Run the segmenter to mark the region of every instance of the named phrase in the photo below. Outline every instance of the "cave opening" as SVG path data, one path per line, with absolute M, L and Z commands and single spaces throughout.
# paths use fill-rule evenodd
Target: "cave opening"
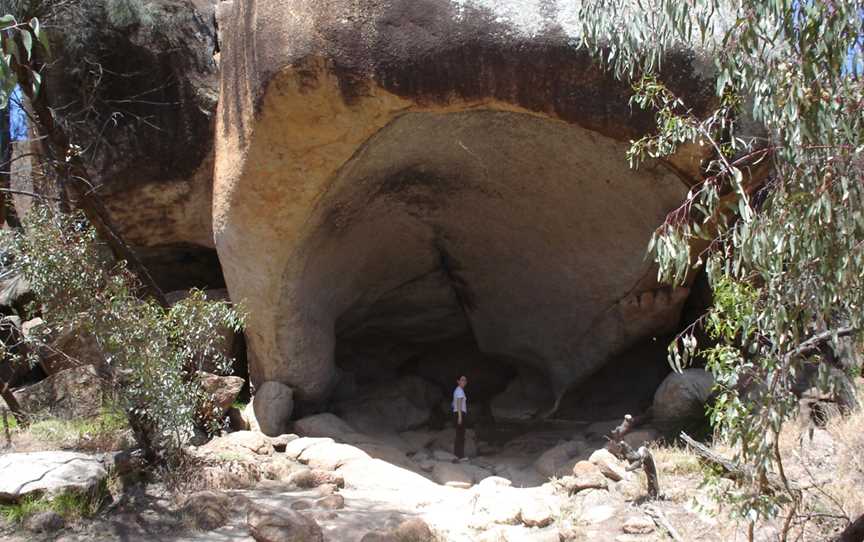
M 341 168 L 316 201 L 313 214 L 296 227 L 296 236 L 285 240 L 292 252 L 281 278 L 279 296 L 271 308 L 275 332 L 273 348 L 281 362 L 257 366 L 252 378 L 282 382 L 294 389 L 293 419 L 324 411 L 336 414 L 361 434 L 402 434 L 423 431 L 447 431 L 452 424 L 449 404 L 458 376 L 467 375 L 469 407 L 479 442 L 495 447 L 530 433 L 520 445 L 533 453 L 567 439 L 598 420 L 611 421 L 649 406 L 656 388 L 667 373 L 665 338 L 677 331 L 688 288 L 669 289 L 657 284 L 655 265 L 644 257 L 650 234 L 687 191 L 675 174 L 650 164 L 635 174 L 626 167 L 625 145 L 579 127 L 511 111 L 405 112 L 374 135 Z

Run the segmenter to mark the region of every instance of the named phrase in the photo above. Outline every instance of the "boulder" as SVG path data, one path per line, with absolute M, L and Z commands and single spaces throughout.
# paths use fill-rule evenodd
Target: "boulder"
M 244 457 L 250 457 L 253 461 L 257 455 L 269 456 L 275 452 L 269 439 L 260 433 L 249 431 L 238 431 L 219 437 L 215 438 L 203 445 L 194 449 L 195 454 L 209 457 L 218 458 L 233 454 Z
M 362 459 L 350 461 L 335 471 L 344 477 L 346 488 L 357 489 L 395 491 L 400 493 L 405 502 L 409 502 L 413 499 L 418 500 L 428 499 L 441 489 L 436 483 L 420 475 L 410 471 L 377 459 Z
M 292 459 L 298 459 L 303 452 L 308 448 L 315 445 L 323 443 L 332 443 L 335 441 L 331 438 L 323 437 L 301 437 L 287 443 L 284 452 L 286 456 Z
M 493 417 L 497 420 L 511 420 L 522 421 L 531 419 L 552 406 L 550 400 L 554 398 L 549 394 L 549 385 L 540 377 L 531 373 L 523 373 L 509 383 L 505 391 L 495 396 L 490 405 Z
M 294 422 L 294 431 L 301 436 L 310 437 L 328 437 L 345 441 L 344 436 L 353 434 L 357 432 L 353 427 L 337 416 L 331 413 L 321 413 L 302 418 Z
M 656 391 L 651 409 L 653 417 L 651 423 L 665 431 L 674 431 L 679 428 L 695 423 L 704 422 L 706 418 L 705 407 L 710 398 L 714 383 L 712 375 L 703 369 L 687 369 L 680 373 L 674 371 L 663 381 Z
M 84 493 L 96 490 L 107 477 L 107 470 L 100 459 L 90 455 L 72 452 L 55 451 L 49 452 L 11 453 L 0 456 L 0 471 L 3 475 L 0 479 L 0 502 L 13 502 L 30 495 L 55 495 L 71 491 Z
M 548 477 L 567 475 L 572 467 L 571 461 L 584 450 L 581 441 L 568 441 L 559 444 L 543 453 L 534 463 L 534 468 L 542 475 Z
M 437 435 L 435 432 L 423 430 L 401 432 L 399 435 L 406 444 L 406 453 L 415 453 L 428 447 L 436 440 Z
M 222 92 L 216 122 L 216 158 L 213 191 L 213 237 L 232 298 L 244 300 L 249 313 L 247 335 L 252 382 L 275 381 L 291 386 L 300 401 L 326 401 L 337 379 L 336 356 L 366 343 L 395 348 L 401 344 L 432 343 L 470 333 L 483 353 L 535 368 L 548 377 L 551 398 L 582 381 L 631 344 L 674 330 L 689 289 L 661 288 L 643 251 L 651 234 L 699 177 L 700 151 L 662 159 L 676 167 L 658 165 L 631 171 L 623 158 L 630 141 L 654 130 L 653 114 L 629 107 L 630 89 L 580 51 L 575 7 L 513 9 L 506 1 L 401 0 L 379 3 L 250 0 L 218 3 Z M 712 93 L 700 55 L 677 48 L 668 54 L 669 84 L 701 115 Z M 385 418 L 391 423 L 416 423 L 421 412 L 411 409 L 403 419 Z M 355 362 L 394 365 L 372 357 Z
M 47 416 L 64 419 L 83 418 L 97 416 L 102 411 L 103 387 L 107 385 L 101 378 L 97 369 L 92 365 L 85 365 L 62 370 L 37 383 L 15 391 L 14 394 L 24 412 L 34 417 Z
M 247 514 L 247 523 L 251 536 L 258 542 L 323 542 L 324 538 L 321 528 L 314 519 L 289 509 L 277 509 L 256 503 L 249 506 Z
M 338 494 L 332 494 L 334 495 L 329 495 L 317 500 L 314 504 L 319 508 L 330 510 L 334 510 L 343 509 L 345 506 L 345 500 L 343 496 Z
M 332 442 L 323 442 L 311 446 L 305 449 L 299 456 L 300 462 L 306 464 L 311 468 L 325 470 L 334 470 L 350 461 L 358 459 L 368 459 L 370 456 L 360 449 L 350 445 Z
M 77 328 L 67 328 L 59 330 L 49 330 L 42 318 L 34 318 L 23 323 L 21 328 L 23 336 L 28 339 L 46 344 L 46 346 L 37 348 L 36 352 L 39 360 L 39 364 L 46 374 L 53 375 L 64 370 L 88 365 L 103 366 L 106 362 L 104 354 L 92 335 Z
M 212 396 L 215 403 L 223 415 L 233 404 L 245 383 L 245 379 L 235 376 L 222 376 L 202 371 L 197 371 L 199 382 L 204 390 Z
M 589 458 L 589 462 L 597 466 L 602 474 L 614 482 L 620 481 L 628 475 L 625 467 L 619 459 L 615 457 L 612 453 L 605 449 L 598 449 L 592 453 Z
M 596 465 L 588 461 L 579 461 L 573 466 L 572 475 L 575 479 L 572 486 L 572 490 L 579 491 L 585 489 L 603 489 L 607 487 L 607 479 Z
M 396 539 L 402 542 L 435 542 L 435 536 L 427 523 L 423 520 L 419 518 L 410 518 L 403 521 L 396 527 L 395 531 Z
M 52 51 L 52 61 L 42 74 L 52 90 L 44 95 L 63 123 L 70 139 L 94 150 L 87 158 L 88 171 L 112 224 L 140 258 L 164 292 L 223 283 L 222 273 L 213 248 L 211 210 L 214 115 L 220 89 L 213 51 L 218 49 L 213 21 L 216 1 L 179 0 L 145 4 L 146 20 L 139 20 L 129 2 L 111 3 L 121 9 L 108 10 L 102 2 L 85 2 L 55 21 L 48 22 L 49 33 L 63 34 L 65 25 L 77 28 L 74 44 L 64 40 L 64 48 Z M 19 174 L 17 189 L 53 192 L 34 176 Z M 94 64 L 105 68 L 98 74 L 80 69 L 82 50 Z M 45 158 L 39 145 L 31 145 L 29 150 L 36 153 L 29 165 L 35 172 Z M 32 198 L 19 196 L 13 199 L 21 217 L 32 202 Z M 110 145 L 91 146 L 98 141 L 111 141 Z M 86 109 L 87 115 L 66 115 Z M 81 95 L 81 88 L 90 88 L 87 96 Z M 120 102 L 125 113 L 117 115 Z
M 199 491 L 183 497 L 180 503 L 181 512 L 185 520 L 195 528 L 204 531 L 216 530 L 226 524 L 232 513 L 234 498 L 226 493 L 219 491 Z
M 65 521 L 63 517 L 54 511 L 42 511 L 34 514 L 24 519 L 23 526 L 25 530 L 36 533 L 52 533 L 63 529 L 65 525 Z
M 383 430 L 399 432 L 417 428 L 429 422 L 432 408 L 440 402 L 442 395 L 439 388 L 416 376 L 408 376 L 396 380 L 380 384 L 368 390 L 359 398 L 338 403 L 334 408 L 349 423 L 363 432 L 375 433 Z
M 279 382 L 273 381 L 267 381 L 258 387 L 251 403 L 257 423 L 263 433 L 269 436 L 277 436 L 288 432 L 290 416 L 293 410 L 293 393 L 291 388 Z
M 642 446 L 647 445 L 659 439 L 661 435 L 659 431 L 649 426 L 645 426 L 627 433 L 622 439 L 623 441 L 630 445 L 633 449 L 637 449 Z

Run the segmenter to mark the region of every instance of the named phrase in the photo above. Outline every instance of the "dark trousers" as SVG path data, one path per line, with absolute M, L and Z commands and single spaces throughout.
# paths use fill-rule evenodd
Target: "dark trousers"
M 466 455 L 464 453 L 465 435 L 465 430 L 467 422 L 467 413 L 463 412 L 462 415 L 462 422 L 460 425 L 458 414 L 454 412 L 453 415 L 456 426 L 454 449 L 454 454 L 458 458 L 462 458 Z

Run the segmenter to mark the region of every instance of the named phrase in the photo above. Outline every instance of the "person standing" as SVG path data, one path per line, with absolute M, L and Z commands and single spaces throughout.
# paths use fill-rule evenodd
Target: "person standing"
M 454 453 L 460 461 L 468 461 L 464 453 L 465 431 L 467 420 L 468 411 L 467 406 L 467 397 L 465 391 L 465 387 L 467 384 L 467 377 L 463 375 L 458 378 L 456 387 L 453 392 L 452 408 L 456 426 L 454 449 Z

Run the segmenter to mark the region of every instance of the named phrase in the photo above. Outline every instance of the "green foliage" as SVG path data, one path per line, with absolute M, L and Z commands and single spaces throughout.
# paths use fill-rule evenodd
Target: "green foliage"
M 703 264 L 715 293 L 715 304 L 704 322 L 715 346 L 701 348 L 692 329 L 670 347 L 670 361 L 679 369 L 701 351 L 717 381 L 718 400 L 709 413 L 721 437 L 735 445 L 738 460 L 752 469 L 752 476 L 724 496 L 742 516 L 754 522 L 775 515 L 793 492 L 783 495 L 767 492 L 764 481 L 770 472 L 783 472 L 777 442 L 782 426 L 798 409 L 792 389 L 807 363 L 819 363 L 825 387 L 832 384 L 823 359 L 811 357 L 824 332 L 836 346 L 840 329 L 857 333 L 864 323 L 864 122 L 861 39 L 864 34 L 864 4 L 859 0 L 827 2 L 757 1 L 601 0 L 582 4 L 583 45 L 617 76 L 633 82 L 634 104 L 656 111 L 657 132 L 632 143 L 628 158 L 635 168 L 642 160 L 669 157 L 682 143 L 694 142 L 712 151 L 713 157 L 704 165 L 705 177 L 653 235 L 650 247 L 659 266 L 659 279 L 683 284 Z M 693 62 L 713 61 L 715 109 L 697 117 L 685 101 L 664 85 L 657 74 L 669 54 L 697 49 Z
M 125 434 L 130 428 L 125 412 L 112 405 L 103 408 L 99 415 L 93 418 L 73 419 L 67 420 L 63 419 L 51 418 L 35 421 L 26 428 L 30 435 L 48 448 L 106 451 L 111 451 L 120 448 L 125 438 Z
M 92 517 L 97 513 L 108 496 L 107 483 L 103 482 L 91 491 L 68 491 L 52 497 L 40 496 L 28 496 L 16 503 L 0 505 L 0 513 L 8 523 L 21 524 L 29 517 L 41 512 L 52 511 L 68 520 L 75 520 Z
M 55 334 L 68 330 L 92 335 L 105 357 L 115 379 L 117 399 L 134 420 L 142 421 L 152 428 L 151 437 L 163 448 L 172 450 L 184 444 L 193 433 L 195 423 L 216 419 L 211 412 L 201 412 L 200 406 L 210 402 L 194 377 L 205 360 L 212 360 L 223 372 L 230 369 L 232 361 L 224 353 L 224 329 L 241 331 L 245 317 L 226 303 L 207 300 L 204 292 L 193 290 L 190 295 L 167 310 L 150 300 L 144 301 L 137 297 L 138 283 L 122 263 L 113 264 L 103 246 L 98 243 L 93 229 L 78 215 L 65 215 L 37 205 L 25 218 L 25 229 L 19 232 L 3 232 L 2 243 L 6 256 L 6 265 L 25 277 L 41 304 L 46 333 Z
M 12 14 L 7 14 L 0 17 L 0 70 L 0 109 L 5 108 L 14 89 L 18 83 L 17 66 L 29 66 L 34 49 L 34 39 L 44 47 L 48 49 L 48 38 L 38 19 L 34 17 L 26 21 L 19 21 Z M 34 94 L 38 92 L 41 81 L 41 74 L 35 70 L 30 72 Z

